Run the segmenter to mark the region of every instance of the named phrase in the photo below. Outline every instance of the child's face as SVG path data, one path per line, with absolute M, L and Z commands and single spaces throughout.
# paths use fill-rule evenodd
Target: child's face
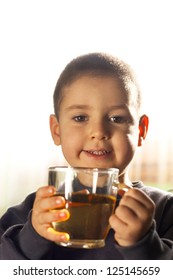
M 51 131 L 56 145 L 61 145 L 63 153 L 67 161 L 71 166 L 82 167 L 87 167 L 108 168 L 115 167 L 120 169 L 120 173 L 124 171 L 132 159 L 137 146 L 138 146 L 139 130 L 139 117 L 134 104 L 128 99 L 128 95 L 124 93 L 117 80 L 110 77 L 101 77 L 83 76 L 72 83 L 63 90 L 63 98 L 60 105 L 58 122 L 52 115 L 51 126 Z

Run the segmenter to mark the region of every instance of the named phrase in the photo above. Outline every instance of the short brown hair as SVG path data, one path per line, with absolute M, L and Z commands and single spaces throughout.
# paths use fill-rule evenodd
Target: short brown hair
M 65 68 L 60 75 L 55 88 L 53 97 L 54 105 L 54 111 L 57 118 L 58 118 L 58 112 L 59 108 L 63 95 L 63 91 L 64 87 L 70 85 L 74 81 L 80 77 L 84 75 L 101 76 L 111 76 L 119 79 L 120 83 L 124 90 L 130 94 L 134 94 L 134 90 L 136 94 L 134 97 L 136 101 L 137 107 L 139 108 L 141 104 L 141 95 L 138 83 L 134 72 L 130 66 L 126 63 L 118 58 L 104 53 L 88 53 L 90 54 L 83 55 L 76 58 L 67 64 Z

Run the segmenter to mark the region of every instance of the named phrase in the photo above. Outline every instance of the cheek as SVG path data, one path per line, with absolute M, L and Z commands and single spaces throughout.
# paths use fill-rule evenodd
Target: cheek
M 74 143 L 76 143 L 74 142 L 80 139 L 80 135 L 82 135 L 77 131 L 69 127 L 69 129 L 65 129 L 65 128 L 60 131 L 60 134 L 61 140 L 65 142 L 65 141 L 68 142 L 66 141 Z
M 63 140 L 61 146 L 63 155 L 67 162 L 71 165 L 72 165 L 71 160 L 73 160 L 75 157 L 75 149 L 72 142 L 68 140 L 65 140 L 64 142 Z
M 62 133 L 60 133 L 61 137 L 60 138 L 62 150 L 65 157 L 68 162 L 69 157 L 70 158 L 74 158 L 80 151 L 81 147 L 80 143 L 82 142 L 81 135 L 75 133 L 69 129 L 67 130 L 63 130 L 62 128 Z
M 116 140 L 116 144 L 117 148 L 115 149 L 116 151 L 116 155 L 117 159 L 119 162 L 123 162 L 127 164 L 131 161 L 133 157 L 136 150 L 138 141 L 137 141 L 136 137 L 133 136 L 135 135 L 129 134 L 127 135 L 123 135 L 117 139 Z

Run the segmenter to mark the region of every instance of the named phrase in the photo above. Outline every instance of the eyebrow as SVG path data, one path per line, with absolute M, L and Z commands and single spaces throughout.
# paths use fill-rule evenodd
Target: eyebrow
M 73 105 L 72 105 L 66 108 L 66 110 L 70 110 L 79 109 L 89 109 L 93 107 L 91 106 L 85 105 L 75 104 Z
M 74 104 L 66 108 L 66 111 L 70 110 L 81 109 L 91 109 L 94 107 L 92 106 L 91 106 L 83 104 Z M 109 109 L 110 110 L 125 109 L 127 109 L 128 108 L 126 104 L 122 103 L 124 104 L 110 106 Z

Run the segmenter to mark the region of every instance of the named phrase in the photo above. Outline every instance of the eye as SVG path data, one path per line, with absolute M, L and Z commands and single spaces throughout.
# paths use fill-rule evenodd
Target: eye
M 73 116 L 73 120 L 77 122 L 83 122 L 88 120 L 89 119 L 85 116 L 83 115 L 79 115 L 74 117 Z
M 122 116 L 113 116 L 109 118 L 110 122 L 121 124 L 122 123 L 127 123 L 128 121 L 126 117 Z

